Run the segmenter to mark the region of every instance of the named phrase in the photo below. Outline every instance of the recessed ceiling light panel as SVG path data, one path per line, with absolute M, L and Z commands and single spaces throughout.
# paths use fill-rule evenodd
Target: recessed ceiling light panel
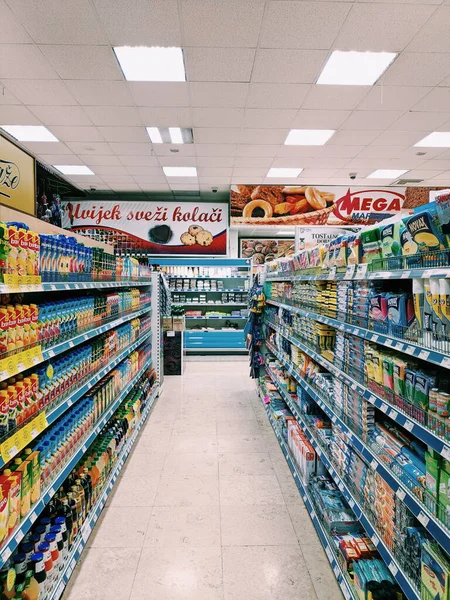
M 267 178 L 296 178 L 302 172 L 303 168 L 270 168 L 267 174 Z
M 183 53 L 182 49 L 178 47 L 138 47 L 123 46 L 113 48 L 126 80 L 131 81 L 184 82 L 186 78 Z
M 164 174 L 168 177 L 197 177 L 197 171 L 196 167 L 177 167 L 163 166 Z
M 318 146 L 323 145 L 332 137 L 336 130 L 320 130 L 298 129 L 291 129 L 284 143 L 286 145 L 295 145 Z
M 45 126 L 31 126 L 9 125 L 1 125 L 0 128 L 19 141 L 26 142 L 57 142 L 59 141 Z
M 317 82 L 320 85 L 353 85 L 366 86 L 373 85 L 387 69 L 393 61 L 397 55 L 396 53 L 384 52 L 363 52 L 351 51 L 347 52 L 339 51 L 334 51 L 329 58 Z
M 433 132 L 415 144 L 415 147 L 450 147 L 450 132 Z
M 397 178 L 408 172 L 408 170 L 388 169 L 379 169 L 374 171 L 374 172 L 367 176 L 367 178 L 382 179 L 388 179 L 392 180 Z
M 62 173 L 66 175 L 94 175 L 94 173 L 91 169 L 84 165 L 53 165 L 55 169 L 59 170 Z
M 152 143 L 157 144 L 193 144 L 193 132 L 192 128 L 168 127 L 145 127 Z

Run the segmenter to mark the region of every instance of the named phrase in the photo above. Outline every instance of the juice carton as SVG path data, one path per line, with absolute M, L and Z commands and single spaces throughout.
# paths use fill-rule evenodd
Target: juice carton
M 23 305 L 23 343 L 25 348 L 29 347 L 30 343 L 31 331 L 31 309 L 29 305 Z
M 41 475 L 40 458 L 40 453 L 27 448 L 24 452 L 24 460 L 30 467 L 29 471 L 31 479 L 31 503 L 33 504 L 39 500 L 41 491 L 40 486 Z
M 7 351 L 10 352 L 16 349 L 16 332 L 17 320 L 15 307 L 11 305 L 7 306 L 8 315 L 8 319 L 7 342 Z
M 0 385 L 4 386 L 0 391 L 0 439 L 3 439 L 6 435 L 8 431 L 9 402 L 9 395 L 6 384 L 2 383 Z
M 13 472 L 9 469 L 5 469 L 2 476 L 0 476 L 0 484 L 2 487 L 7 486 L 9 490 L 9 500 L 8 523 L 8 535 L 12 532 L 20 521 L 21 486 L 21 473 L 17 472 Z
M 13 226 L 8 226 L 8 233 L 9 251 L 7 256 L 6 267 L 6 271 L 8 274 L 17 275 L 18 269 L 19 238 L 19 233 L 17 227 Z
M 6 482 L 0 483 L 0 546 L 8 535 L 9 531 L 8 527 L 9 515 L 9 485 Z
M 18 276 L 22 277 L 27 275 L 28 251 L 28 234 L 27 230 L 23 228 L 19 228 L 18 231 L 19 242 L 18 249 L 17 265 L 18 269 Z
M 8 425 L 8 431 L 11 432 L 17 428 L 18 421 L 17 416 L 18 410 L 18 406 L 17 389 L 14 383 L 7 386 L 7 390 L 9 397 Z
M 8 239 L 8 229 L 6 223 L 0 223 L 0 281 L 3 282 L 3 276 L 6 271 L 9 251 L 10 251 L 10 247 Z
M 16 319 L 15 347 L 17 349 L 23 348 L 24 344 L 24 310 L 23 305 L 17 304 L 15 305 Z
M 9 319 L 9 315 L 7 307 L 0 307 L 0 354 L 7 352 L 8 348 L 8 339 Z
M 22 518 L 24 518 L 30 510 L 31 506 L 31 486 L 30 469 L 30 465 L 25 462 L 23 462 L 21 458 L 16 458 L 14 461 L 14 473 L 21 473 L 21 483 L 20 506 L 20 513 Z

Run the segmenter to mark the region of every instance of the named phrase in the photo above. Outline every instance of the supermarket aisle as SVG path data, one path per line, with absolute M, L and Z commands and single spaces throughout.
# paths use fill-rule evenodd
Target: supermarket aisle
M 179 600 L 339 600 L 341 594 L 255 390 L 255 383 L 248 378 L 247 362 L 188 362 L 185 377 L 166 379 L 163 393 L 148 421 L 118 485 L 94 533 L 65 595 L 64 600 Z

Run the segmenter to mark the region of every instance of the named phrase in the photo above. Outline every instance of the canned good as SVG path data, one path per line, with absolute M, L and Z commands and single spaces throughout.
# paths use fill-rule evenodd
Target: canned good
M 438 392 L 437 399 L 437 412 L 440 416 L 447 417 L 449 416 L 449 412 L 448 412 L 450 400 L 450 394 L 443 392 Z
M 437 412 L 437 401 L 439 392 L 439 388 L 432 388 L 429 393 L 429 410 L 433 412 Z

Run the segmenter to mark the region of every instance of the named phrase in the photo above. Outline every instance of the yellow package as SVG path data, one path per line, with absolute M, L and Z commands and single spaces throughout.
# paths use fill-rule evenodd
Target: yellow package
M 22 519 L 27 515 L 30 510 L 31 506 L 31 489 L 30 480 L 29 465 L 19 458 L 14 460 L 14 465 L 15 473 L 20 473 L 22 477 L 21 478 L 20 503 L 20 513 Z
M 26 449 L 24 452 L 24 461 L 29 467 L 28 471 L 31 478 L 31 503 L 34 504 L 40 497 L 40 482 L 41 478 L 40 455 L 39 451 L 34 451 L 34 452 L 30 449 Z
M 9 515 L 9 487 L 5 481 L 0 484 L 0 545 L 7 538 L 9 531 L 8 527 Z
M 9 469 L 5 469 L 2 476 L 0 478 L 0 484 L 2 487 L 7 486 L 9 491 L 8 529 L 8 536 L 15 528 L 20 520 L 20 515 L 21 473 L 15 472 L 14 473 Z

